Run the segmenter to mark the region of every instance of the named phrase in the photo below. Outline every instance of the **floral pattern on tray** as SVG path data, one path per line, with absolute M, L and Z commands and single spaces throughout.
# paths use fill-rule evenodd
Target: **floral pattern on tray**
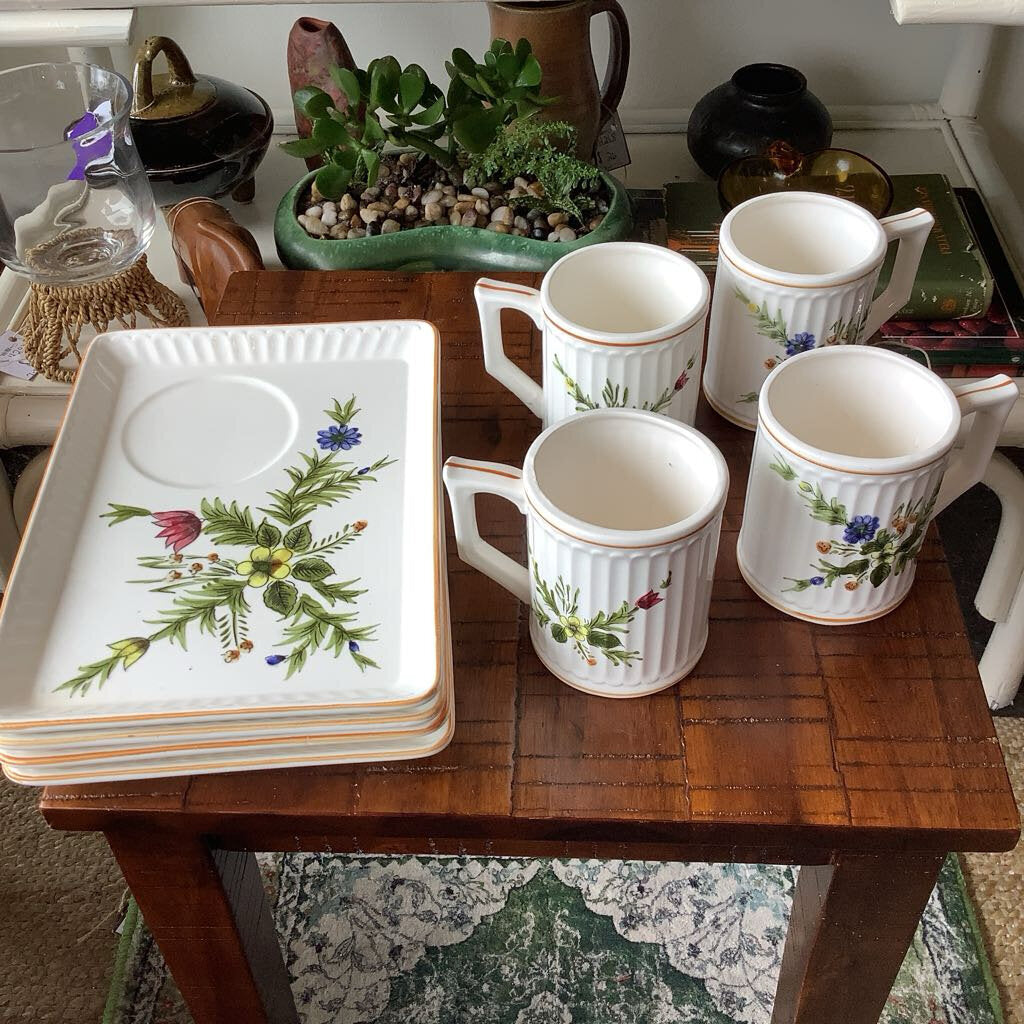
M 850 515 L 846 507 L 836 498 L 826 499 L 819 485 L 800 480 L 796 471 L 777 453 L 769 468 L 787 482 L 797 482 L 797 494 L 805 503 L 812 518 L 842 531 L 841 537 L 823 537 L 814 543 L 819 559 L 810 565 L 814 574 L 803 578 L 785 577 L 791 585 L 782 590 L 799 592 L 816 587 L 830 588 L 842 579 L 844 590 L 853 591 L 865 583 L 877 588 L 892 576 L 899 576 L 908 565 L 913 564 L 921 548 L 935 505 L 938 487 L 929 496 L 902 503 L 895 510 L 887 526 L 882 527 L 879 517 L 870 513 Z
M 375 625 L 360 624 L 354 607 L 365 590 L 359 588 L 360 578 L 341 579 L 333 561 L 340 551 L 361 537 L 369 524 L 358 518 L 335 531 L 317 536 L 310 516 L 356 495 L 364 485 L 378 482 L 376 474 L 395 462 L 386 455 L 363 466 L 345 456 L 364 441 L 360 429 L 352 424 L 359 412 L 354 395 L 343 406 L 335 399 L 325 415 L 333 422 L 319 431 L 309 451 L 299 451 L 299 463 L 286 469 L 287 486 L 267 492 L 267 503 L 256 509 L 217 497 L 202 499 L 198 508 L 161 511 L 111 502 L 102 516 L 112 528 L 144 518 L 159 528 L 153 539 L 163 542 L 164 552 L 136 557 L 144 577 L 127 581 L 169 598 L 167 606 L 142 625 L 157 627 L 106 644 L 110 654 L 80 667 L 79 672 L 56 689 L 83 696 L 94 684 L 100 688 L 119 666 L 126 671 L 144 657 L 154 643 L 166 641 L 186 647 L 192 628 L 218 639 L 223 660 L 230 665 L 255 650 L 248 631 L 251 602 L 259 600 L 280 618 L 281 632 L 268 646 L 283 649 L 263 656 L 266 666 L 284 665 L 286 679 L 298 671 L 319 651 L 348 656 L 361 671 L 379 666 L 361 647 L 377 639 Z

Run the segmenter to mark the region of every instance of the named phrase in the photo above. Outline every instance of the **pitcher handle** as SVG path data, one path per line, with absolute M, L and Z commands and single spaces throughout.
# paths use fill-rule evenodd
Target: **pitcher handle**
M 965 382 L 951 387 L 963 415 L 975 414 L 963 447 L 956 451 L 947 468 L 938 494 L 934 511 L 936 515 L 961 494 L 980 481 L 985 473 L 1009 413 L 1021 395 L 1014 380 L 1002 374 L 987 379 Z
M 934 223 L 934 217 L 928 211 L 919 208 L 885 218 L 879 222 L 889 242 L 898 241 L 898 250 L 888 286 L 872 303 L 860 338 L 866 341 L 907 302 L 911 295 L 924 247 Z
M 480 493 L 493 494 L 512 502 L 522 514 L 526 515 L 526 501 L 521 472 L 514 468 L 501 464 L 451 457 L 444 463 L 443 478 L 450 500 L 458 552 L 461 559 L 498 583 L 527 605 L 532 602 L 528 569 L 480 537 L 474 498 Z
M 627 18 L 618 0 L 595 0 L 592 9 L 592 17 L 601 13 L 608 13 L 610 24 L 610 47 L 608 64 L 601 90 L 601 108 L 599 126 L 603 127 L 617 109 L 623 95 L 630 61 L 630 36 Z
M 515 309 L 528 314 L 539 329 L 543 329 L 543 317 L 539 290 L 527 287 L 510 285 L 500 281 L 482 278 L 474 286 L 474 295 L 479 313 L 485 368 L 489 374 L 510 390 L 539 418 L 544 418 L 543 388 L 509 359 L 504 350 L 500 313 L 505 308 Z

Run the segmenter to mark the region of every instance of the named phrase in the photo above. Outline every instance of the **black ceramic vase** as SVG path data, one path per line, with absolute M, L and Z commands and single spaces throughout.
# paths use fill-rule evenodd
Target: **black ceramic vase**
M 693 109 L 687 126 L 687 141 L 690 152 L 698 166 L 715 179 L 730 162 L 744 157 L 760 154 L 773 142 L 781 140 L 806 153 L 829 147 L 832 135 L 832 123 L 827 108 L 808 90 L 805 76 L 794 68 L 779 64 L 762 63 L 748 65 L 736 71 L 729 82 L 722 84 L 702 97 Z

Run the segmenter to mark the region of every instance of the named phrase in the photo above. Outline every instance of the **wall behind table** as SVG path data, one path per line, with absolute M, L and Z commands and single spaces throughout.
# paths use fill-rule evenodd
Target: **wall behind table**
M 1000 29 L 997 33 L 993 51 L 993 57 L 979 114 L 998 162 L 1018 198 L 1020 205 L 1024 207 L 1024 93 L 1024 27 Z
M 633 62 L 622 107 L 624 118 L 650 119 L 639 111 L 679 112 L 690 107 L 709 88 L 726 79 L 737 66 L 756 60 L 775 60 L 795 64 L 807 74 L 811 86 L 826 103 L 852 105 L 935 101 L 952 51 L 956 29 L 943 26 L 896 26 L 885 0 L 774 0 L 770 4 L 743 0 L 623 0 L 632 30 Z M 393 53 L 402 63 L 421 62 L 432 76 L 442 75 L 444 59 L 456 44 L 480 54 L 489 40 L 487 11 L 483 3 L 363 4 L 154 8 L 139 10 L 136 39 L 152 34 L 169 34 L 185 49 L 195 68 L 253 87 L 278 111 L 290 108 L 284 57 L 285 40 L 292 22 L 302 14 L 336 21 L 360 64 L 382 53 Z M 606 18 L 594 18 L 593 38 L 601 71 L 607 50 Z M 0 66 L 13 66 L 28 52 L 2 48 L 2 18 L 0 14 Z M 128 70 L 127 54 L 118 55 L 119 70 Z

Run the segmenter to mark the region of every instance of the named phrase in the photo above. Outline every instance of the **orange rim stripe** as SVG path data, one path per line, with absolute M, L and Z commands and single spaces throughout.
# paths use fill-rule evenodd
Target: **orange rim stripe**
M 609 342 L 578 333 L 563 326 L 550 317 L 546 312 L 542 310 L 545 320 L 554 328 L 578 340 L 599 346 L 616 348 L 641 347 L 662 343 L 673 339 L 685 333 L 693 327 L 700 318 L 699 314 L 679 329 L 669 334 L 651 340 L 636 342 Z M 484 283 L 478 283 L 476 287 L 491 291 L 506 292 L 521 295 L 539 297 L 539 292 L 535 290 L 526 290 L 510 286 L 502 287 Z
M 292 764 L 297 760 L 319 763 L 371 762 L 375 760 L 372 752 L 361 752 L 355 755 L 345 755 L 333 754 L 315 755 L 310 754 L 299 757 L 271 758 L 195 764 L 186 767 L 174 766 L 168 769 L 178 774 L 189 774 L 196 771 L 233 769 Z M 5 763 L 4 772 L 12 780 L 30 783 L 73 782 L 77 779 L 88 778 L 95 773 L 70 772 L 45 776 L 25 775 L 8 769 Z M 433 745 L 402 752 L 401 758 L 388 758 L 404 760 L 429 756 L 444 748 L 450 741 L 454 731 L 454 716 L 449 718 L 449 726 L 444 735 Z M 151 777 L 154 770 L 167 772 L 167 765 L 162 770 L 160 765 L 149 765 L 136 769 L 119 769 L 116 774 Z
M 850 469 L 846 467 L 833 465 L 815 460 L 792 449 L 775 435 L 759 415 L 758 422 L 760 427 L 781 447 L 792 455 L 806 462 L 829 470 L 846 474 L 868 476 L 886 476 L 910 473 L 929 468 L 944 459 L 949 453 L 949 448 L 928 462 L 905 469 L 893 469 L 881 471 Z
M 560 534 L 580 542 L 603 548 L 626 550 L 644 550 L 669 546 L 686 539 L 702 531 L 715 519 L 714 514 L 705 522 L 688 532 L 667 540 L 648 544 L 611 544 L 576 535 L 551 522 L 536 506 L 527 495 L 527 502 L 529 506 L 543 522 Z
M 508 472 L 491 468 L 477 466 L 473 466 L 461 463 L 449 461 L 447 464 L 453 468 L 494 475 L 514 480 L 521 480 L 522 476 L 518 473 Z
M 844 279 L 839 281 L 822 284 L 796 284 L 758 275 L 744 269 L 734 262 L 719 245 L 719 256 L 733 267 L 738 274 L 777 287 L 789 289 L 809 290 L 840 287 L 862 281 L 869 277 L 879 269 L 882 261 L 876 266 L 856 277 Z

